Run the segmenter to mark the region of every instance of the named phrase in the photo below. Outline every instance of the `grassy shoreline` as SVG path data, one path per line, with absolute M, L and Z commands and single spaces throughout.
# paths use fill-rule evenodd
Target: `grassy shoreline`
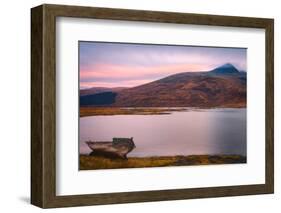
M 184 111 L 187 109 L 182 107 L 178 108 L 171 108 L 165 107 L 161 108 L 151 107 L 139 107 L 131 108 L 111 107 L 80 107 L 80 117 L 90 116 L 109 115 L 153 115 L 170 114 L 174 111 Z
M 130 107 L 100 107 L 80 107 L 80 117 L 93 116 L 102 116 L 123 115 L 160 115 L 171 114 L 172 112 L 176 112 L 185 111 L 191 109 L 188 107 Z M 239 107 L 235 106 L 237 107 L 208 107 L 210 108 L 205 107 L 195 108 L 194 106 L 194 110 L 199 109 L 206 109 L 227 108 L 246 108 L 243 106 Z
M 113 159 L 101 157 L 84 155 L 80 155 L 79 160 L 79 166 L 80 170 L 108 169 L 129 168 L 157 167 L 176 166 L 204 165 L 223 164 L 227 164 L 246 163 L 246 157 L 239 155 L 200 155 L 178 156 L 173 156 L 151 157 L 130 157 L 126 160 L 120 159 Z

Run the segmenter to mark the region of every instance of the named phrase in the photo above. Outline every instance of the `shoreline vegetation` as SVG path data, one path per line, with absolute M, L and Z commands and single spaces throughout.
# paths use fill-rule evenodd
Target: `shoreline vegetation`
M 204 165 L 227 164 L 231 164 L 246 163 L 246 157 L 239 155 L 200 155 L 178 156 L 170 156 L 148 157 L 130 157 L 126 160 L 122 159 L 115 159 L 107 158 L 100 156 L 80 155 L 79 160 L 79 169 L 82 170 L 110 169 L 127 168 L 140 168 L 155 167 L 178 166 L 185 166 Z
M 174 112 L 186 111 L 190 109 L 190 107 L 95 107 L 87 106 L 81 107 L 80 105 L 80 117 L 95 116 L 102 116 L 123 115 L 165 115 L 170 114 Z M 245 106 L 241 106 L 231 107 L 226 106 L 224 107 L 206 107 L 194 108 L 194 110 L 198 109 L 198 110 L 202 109 L 206 109 L 227 108 L 245 108 Z
M 153 107 L 131 107 L 133 108 L 127 107 L 80 107 L 80 117 L 90 116 L 109 115 L 153 115 L 170 114 L 175 111 L 184 111 L 187 109 L 182 107 L 180 108 L 169 108 L 165 107 L 161 108 Z

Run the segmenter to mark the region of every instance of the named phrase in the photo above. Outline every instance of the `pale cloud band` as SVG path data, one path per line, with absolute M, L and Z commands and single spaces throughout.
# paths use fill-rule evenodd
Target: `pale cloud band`
M 91 42 L 79 42 L 79 50 L 80 88 L 99 87 L 131 87 L 150 82 L 174 74 L 182 72 L 189 72 L 208 71 L 225 63 L 231 63 L 240 70 L 246 71 L 246 48 L 228 48 L 206 47 L 184 46 L 162 45 L 137 44 L 117 43 Z

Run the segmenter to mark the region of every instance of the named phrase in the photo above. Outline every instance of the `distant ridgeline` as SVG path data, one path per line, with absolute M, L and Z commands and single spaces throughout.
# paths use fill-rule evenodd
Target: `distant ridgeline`
M 247 77 L 246 72 L 238 71 L 233 65 L 229 63 L 207 72 L 185 72 L 176 74 L 142 85 L 130 88 L 109 88 L 95 87 L 88 89 L 80 90 L 80 106 L 105 106 L 128 107 L 246 107 L 246 87 Z
M 84 96 L 80 96 L 80 105 L 84 106 L 85 105 L 110 105 L 115 103 L 115 99 L 117 95 L 117 93 L 113 92 L 101 92 L 101 93 L 85 95 Z

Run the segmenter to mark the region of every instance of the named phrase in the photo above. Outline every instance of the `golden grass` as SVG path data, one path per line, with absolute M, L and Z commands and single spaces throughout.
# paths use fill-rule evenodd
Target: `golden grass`
M 179 111 L 184 111 L 189 110 L 189 108 L 183 107 L 164 107 L 160 108 L 152 107 L 136 107 L 132 108 L 112 107 L 94 107 L 88 106 L 86 107 L 80 107 L 80 117 L 91 116 L 99 116 L 104 115 L 102 116 L 121 115 L 160 115 L 171 114 L 172 112 Z M 238 105 L 226 105 L 222 107 L 218 107 L 221 108 L 243 108 L 246 106 L 237 104 Z M 199 109 L 209 109 L 210 107 L 200 107 Z M 215 108 L 217 107 L 212 107 L 210 108 Z
M 153 167 L 176 166 L 199 165 L 222 164 L 242 163 L 246 163 L 246 157 L 238 155 L 197 155 L 184 156 L 150 157 L 144 157 L 140 158 L 134 157 L 126 159 L 128 160 L 118 159 L 114 159 L 106 158 L 98 156 L 92 156 L 80 155 L 80 170 L 106 169 L 129 168 L 136 168 Z
M 169 114 L 173 111 L 182 111 L 186 109 L 184 108 L 160 108 L 146 107 L 148 108 L 143 107 L 129 108 L 109 107 L 80 107 L 80 117 L 90 116 L 107 115 L 133 115 L 131 114 L 140 115 L 150 115 Z

